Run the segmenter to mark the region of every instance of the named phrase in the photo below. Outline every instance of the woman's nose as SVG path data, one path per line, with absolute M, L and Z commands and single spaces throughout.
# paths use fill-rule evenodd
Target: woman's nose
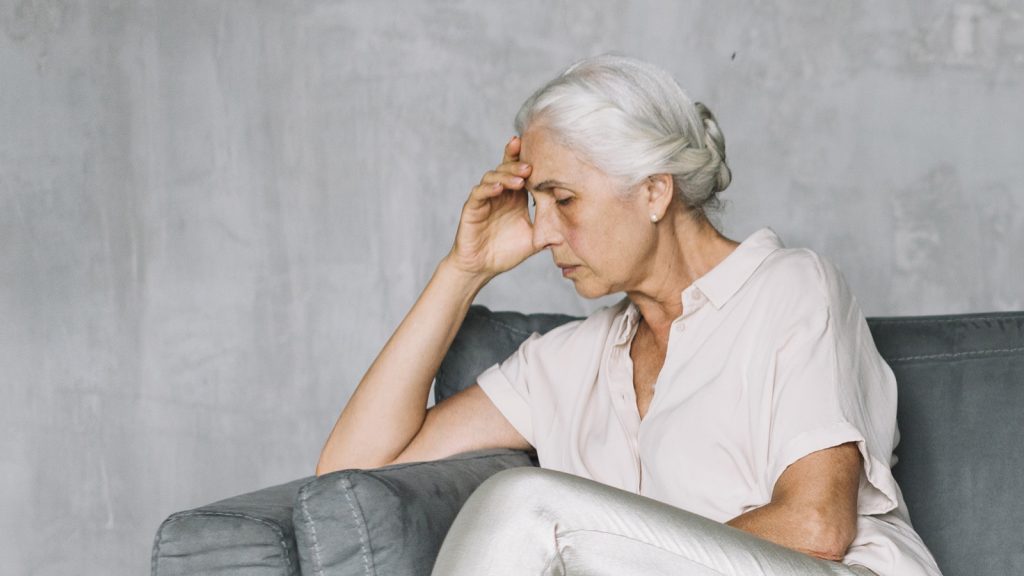
M 535 249 L 541 250 L 551 246 L 556 245 L 562 242 L 562 237 L 560 229 L 560 224 L 555 206 L 551 203 L 547 202 L 543 203 L 538 202 L 535 208 L 535 213 L 533 229 L 533 243 Z

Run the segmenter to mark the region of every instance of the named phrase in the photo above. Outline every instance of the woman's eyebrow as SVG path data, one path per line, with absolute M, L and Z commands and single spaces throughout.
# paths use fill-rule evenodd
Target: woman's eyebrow
M 533 192 L 541 192 L 556 188 L 561 188 L 572 189 L 569 184 L 553 179 L 548 179 L 543 181 L 535 186 L 531 187 L 528 186 L 528 189 Z

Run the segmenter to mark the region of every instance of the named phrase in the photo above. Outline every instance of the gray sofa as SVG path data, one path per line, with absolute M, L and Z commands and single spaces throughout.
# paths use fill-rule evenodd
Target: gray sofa
M 878 348 L 896 374 L 899 388 L 898 419 L 902 435 L 895 470 L 916 527 L 946 575 L 1001 576 L 1024 574 L 1024 353 L 1024 312 L 927 317 L 873 318 L 868 321 Z M 436 462 L 404 464 L 373 470 L 349 470 L 299 480 L 170 515 L 158 528 L 152 554 L 153 576 L 196 574 L 271 576 L 380 575 L 428 574 L 448 527 L 471 492 L 489 476 L 509 467 L 536 465 L 529 454 L 507 449 L 464 454 Z M 435 388 L 437 402 L 472 383 L 479 372 L 510 354 L 532 331 L 543 332 L 572 318 L 558 315 L 524 315 L 472 307 L 438 373 Z

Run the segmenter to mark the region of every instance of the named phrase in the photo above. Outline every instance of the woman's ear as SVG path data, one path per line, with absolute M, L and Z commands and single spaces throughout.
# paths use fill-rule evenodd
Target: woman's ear
M 647 198 L 649 212 L 652 222 L 656 222 L 664 217 L 674 196 L 674 183 L 670 174 L 655 174 L 649 176 L 643 185 L 644 193 Z

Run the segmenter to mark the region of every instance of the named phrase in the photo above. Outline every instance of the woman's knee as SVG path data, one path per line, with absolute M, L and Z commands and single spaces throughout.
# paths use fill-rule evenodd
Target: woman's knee
M 556 554 L 557 539 L 554 524 L 558 515 L 550 496 L 562 481 L 557 473 L 532 467 L 525 467 L 505 470 L 490 477 L 475 490 L 460 511 L 447 536 L 434 573 L 486 573 L 479 570 L 463 572 L 452 570 L 452 566 L 464 567 L 501 566 L 508 573 L 551 573 L 544 568 Z
M 532 509 L 543 508 L 547 500 L 558 500 L 558 494 L 566 489 L 575 477 L 567 474 L 534 467 L 519 467 L 502 471 L 492 476 L 480 485 L 470 499 L 481 504 L 486 504 L 487 509 Z
M 514 540 L 526 534 L 540 533 L 538 523 L 548 516 L 547 506 L 542 500 L 546 482 L 545 471 L 531 467 L 509 469 L 495 474 L 483 482 L 472 494 L 461 509 L 450 533 L 456 535 L 456 539 L 472 540 L 484 535 L 492 539 L 495 534 L 506 534 Z

